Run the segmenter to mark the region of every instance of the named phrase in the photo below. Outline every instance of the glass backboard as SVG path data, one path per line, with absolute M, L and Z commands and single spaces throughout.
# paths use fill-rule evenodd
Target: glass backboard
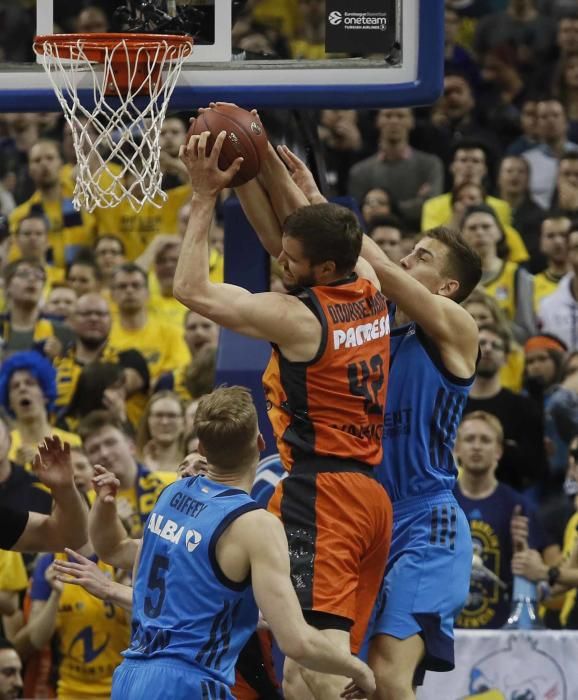
M 230 101 L 248 107 L 311 108 L 374 108 L 392 106 L 411 106 L 432 103 L 441 94 L 443 65 L 443 0 L 252 0 L 157 0 L 152 3 L 171 16 L 185 12 L 195 39 L 195 50 L 184 66 L 170 103 L 171 110 L 191 110 L 212 101 Z M 29 60 L 11 60 L 10 52 L 6 52 L 0 67 L 0 111 L 55 111 L 60 107 L 43 70 L 30 54 Z M 70 11 L 74 4 L 68 0 L 36 0 L 35 34 L 75 32 L 79 13 Z M 251 33 L 251 27 L 239 29 L 247 10 L 246 5 L 252 5 L 260 31 Z M 280 52 L 271 36 L 285 36 L 288 53 Z M 78 96 L 89 99 L 91 90 L 87 73 L 86 84 L 80 83 Z M 102 0 L 109 17 L 116 7 L 125 3 Z M 293 17 L 294 28 L 287 34 L 282 25 Z

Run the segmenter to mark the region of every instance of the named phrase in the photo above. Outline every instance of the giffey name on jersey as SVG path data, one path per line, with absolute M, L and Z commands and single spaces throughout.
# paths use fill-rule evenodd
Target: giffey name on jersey
M 358 347 L 369 342 L 382 338 L 390 333 L 389 316 L 385 315 L 371 322 L 357 324 L 345 329 L 334 329 L 333 334 L 334 349 Z
M 152 512 L 148 522 L 147 529 L 152 533 L 173 544 L 179 544 L 183 534 L 185 527 L 170 519 L 167 518 L 163 515 Z M 201 542 L 203 536 L 199 532 L 193 529 L 187 529 L 185 537 L 185 545 L 189 553 L 193 552 Z

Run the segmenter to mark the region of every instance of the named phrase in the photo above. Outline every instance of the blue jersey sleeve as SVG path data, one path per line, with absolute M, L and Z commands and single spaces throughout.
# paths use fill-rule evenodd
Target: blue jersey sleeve
M 46 601 L 50 596 L 52 590 L 45 576 L 47 569 L 54 560 L 54 554 L 45 554 L 39 558 L 39 559 L 34 570 L 30 594 L 31 599 L 34 600 Z

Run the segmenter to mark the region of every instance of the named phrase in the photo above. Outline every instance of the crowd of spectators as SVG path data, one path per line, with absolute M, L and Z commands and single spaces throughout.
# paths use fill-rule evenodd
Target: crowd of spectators
M 578 0 L 446 0 L 445 89 L 436 104 L 415 109 L 327 110 L 307 115 L 318 127 L 311 148 L 321 155 L 326 195 L 352 198 L 368 234 L 399 264 L 425 229 L 445 225 L 458 228 L 483 261 L 483 281 L 464 304 L 480 327 L 480 359 L 455 452 L 462 471 L 456 493 L 470 521 L 475 548 L 483 564 L 472 581 L 471 596 L 457 624 L 472 628 L 499 627 L 507 617 L 512 557 L 517 573 L 556 584 L 556 569 L 578 566 L 578 30 Z M 160 490 L 177 475 L 178 466 L 197 444 L 191 426 L 197 399 L 213 389 L 219 330 L 211 321 L 185 309 L 171 294 L 182 234 L 190 214 L 190 189 L 177 156 L 191 115 L 175 114 L 165 120 L 161 141 L 161 165 L 167 202 L 135 213 L 128 204 L 88 214 L 71 206 L 77 167 L 70 133 L 59 114 L 0 114 L 0 212 L 4 220 L 0 249 L 0 503 L 45 513 L 51 510 L 50 496 L 29 472 L 37 443 L 50 434 L 71 444 L 78 487 L 90 497 L 92 467 L 99 462 L 120 479 L 119 509 L 129 535 L 137 538 Z M 25 697 L 106 697 L 111 672 L 129 635 L 126 613 L 54 577 L 53 556 L 28 557 L 0 552 L 0 606 L 5 640 L 0 640 L 0 668 L 9 663 L 13 680 L 24 662 Z M 295 59 L 324 57 L 324 0 L 249 0 L 233 28 L 236 49 Z M 0 7 L 0 55 L 3 60 L 30 60 L 33 2 Z M 78 3 L 79 13 L 71 15 L 68 3 L 55 2 L 55 19 L 61 31 L 109 31 L 114 2 Z M 578 605 L 573 591 L 549 603 L 543 614 L 548 626 L 578 629 Z M 223 281 L 223 224 L 216 217 L 211 233 L 211 279 Z M 107 634 L 116 642 L 96 664 L 97 648 Z M 527 518 L 526 554 L 520 552 L 519 517 Z M 281 289 L 272 265 L 272 289 Z M 113 568 L 98 564 L 108 576 L 117 576 Z

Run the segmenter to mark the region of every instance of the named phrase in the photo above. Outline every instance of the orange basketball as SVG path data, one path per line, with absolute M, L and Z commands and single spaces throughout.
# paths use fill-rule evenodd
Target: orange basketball
M 218 135 L 223 130 L 227 132 L 227 136 L 223 144 L 219 160 L 219 167 L 223 170 L 227 169 L 237 157 L 242 156 L 244 160 L 239 171 L 232 180 L 231 186 L 238 186 L 244 184 L 256 176 L 267 153 L 268 141 L 266 131 L 258 119 L 248 111 L 239 107 L 227 105 L 217 105 L 202 112 L 192 123 L 187 134 L 187 144 L 191 136 L 200 134 L 205 131 L 209 131 L 211 135 L 208 142 L 209 153 Z

